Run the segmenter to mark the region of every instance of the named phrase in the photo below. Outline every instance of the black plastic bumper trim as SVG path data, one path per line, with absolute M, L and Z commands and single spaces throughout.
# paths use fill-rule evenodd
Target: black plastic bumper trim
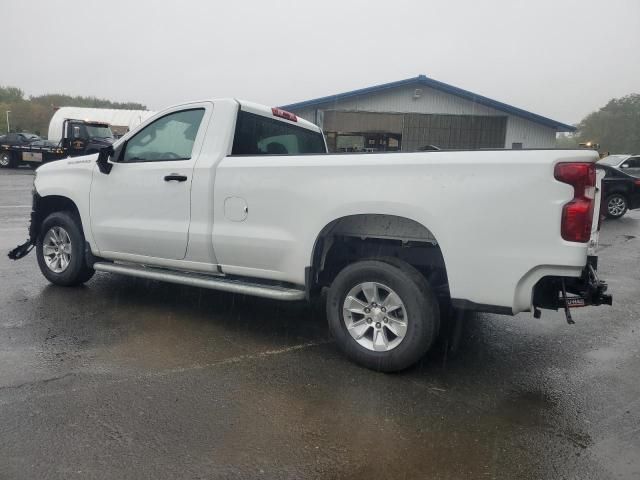
M 511 307 L 500 306 L 494 305 L 482 304 L 474 302 L 464 299 L 452 299 L 451 302 L 453 307 L 460 310 L 471 311 L 513 316 L 513 311 Z

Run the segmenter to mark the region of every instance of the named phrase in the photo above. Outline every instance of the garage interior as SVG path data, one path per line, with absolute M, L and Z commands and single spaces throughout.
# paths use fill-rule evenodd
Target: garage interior
M 384 151 L 402 151 L 407 152 L 424 150 L 432 146 L 444 149 L 461 149 L 502 148 L 505 143 L 507 116 L 450 115 L 445 114 L 394 113 L 330 111 L 324 111 L 323 128 L 325 132 L 329 149 L 333 152 Z

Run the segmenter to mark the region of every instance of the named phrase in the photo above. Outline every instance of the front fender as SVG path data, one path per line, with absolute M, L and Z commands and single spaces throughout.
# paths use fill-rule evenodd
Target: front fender
M 90 193 L 93 174 L 96 169 L 96 154 L 87 156 L 64 159 L 41 166 L 37 171 L 34 183 L 34 205 L 37 219 L 43 213 L 50 214 L 49 202 L 53 199 L 64 199 L 75 207 L 80 219 L 85 238 L 91 245 L 95 245 L 90 228 Z

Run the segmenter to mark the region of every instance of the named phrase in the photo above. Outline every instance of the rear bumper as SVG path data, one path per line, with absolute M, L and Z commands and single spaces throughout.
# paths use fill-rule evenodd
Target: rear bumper
M 612 305 L 612 296 L 607 293 L 607 284 L 597 276 L 597 256 L 589 256 L 585 267 L 580 277 L 545 276 L 536 283 L 533 294 L 533 304 L 535 308 L 556 310 L 589 306 Z

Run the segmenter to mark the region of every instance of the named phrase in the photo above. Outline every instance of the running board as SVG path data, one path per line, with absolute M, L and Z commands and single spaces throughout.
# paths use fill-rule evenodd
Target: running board
M 305 299 L 305 292 L 301 290 L 279 286 L 248 282 L 222 277 L 215 277 L 194 273 L 170 271 L 151 267 L 135 266 L 102 262 L 98 262 L 93 265 L 94 270 L 105 272 L 120 274 L 137 277 L 217 290 L 239 294 L 243 294 L 271 299 L 293 301 Z

